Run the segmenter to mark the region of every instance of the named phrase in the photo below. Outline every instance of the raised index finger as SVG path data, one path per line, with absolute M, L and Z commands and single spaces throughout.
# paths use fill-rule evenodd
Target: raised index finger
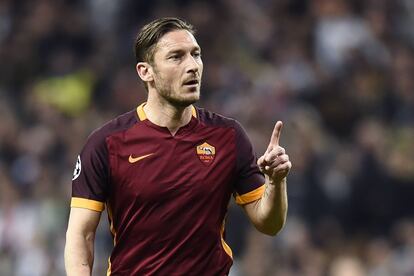
M 283 125 L 282 121 L 277 121 L 277 122 L 275 125 L 274 129 L 272 133 L 271 139 L 269 144 L 268 149 L 272 149 L 275 147 L 279 146 L 279 142 L 281 133 L 281 130 Z

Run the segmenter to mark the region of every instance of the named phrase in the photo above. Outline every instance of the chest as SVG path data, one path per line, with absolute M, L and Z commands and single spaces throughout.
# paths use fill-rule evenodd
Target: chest
M 236 149 L 234 131 L 219 128 L 217 129 L 202 129 L 189 134 L 176 137 L 169 135 L 159 135 L 155 133 L 135 133 L 134 135 L 119 137 L 111 141 L 110 154 L 110 186 L 113 194 L 122 195 L 122 200 L 146 203 L 153 202 L 182 200 L 183 198 L 188 201 L 197 201 L 214 196 L 219 197 L 232 192 L 232 180 L 234 176 L 236 157 Z

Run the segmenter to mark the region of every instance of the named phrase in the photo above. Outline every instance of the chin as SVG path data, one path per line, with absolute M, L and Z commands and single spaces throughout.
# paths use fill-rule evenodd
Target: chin
M 198 93 L 196 94 L 198 95 L 189 95 L 185 97 L 175 98 L 169 98 L 168 100 L 171 104 L 175 106 L 186 107 L 195 103 L 199 100 L 200 97 Z
M 182 104 L 187 106 L 193 104 L 199 100 L 200 98 L 200 93 L 197 89 L 196 91 L 186 92 L 185 94 L 181 94 L 180 96 L 176 98 L 176 103 L 181 102 Z
M 186 106 L 184 107 L 191 105 L 195 103 L 199 100 L 199 97 L 194 97 L 190 98 L 184 99 L 179 102 L 181 102 L 181 106 Z
M 178 107 L 186 107 L 197 102 L 200 98 L 200 90 L 198 89 L 192 89 L 190 90 L 175 90 L 178 92 L 172 93 L 166 93 L 162 91 L 159 92 L 159 96 L 160 96 L 166 101 L 172 105 Z

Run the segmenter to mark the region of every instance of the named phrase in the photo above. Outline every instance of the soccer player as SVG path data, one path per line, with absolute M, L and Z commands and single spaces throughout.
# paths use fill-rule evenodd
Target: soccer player
M 135 109 L 116 118 L 91 134 L 77 159 L 72 184 L 71 208 L 65 250 L 65 267 L 68 275 L 91 275 L 94 255 L 94 237 L 102 209 L 107 208 L 114 245 L 109 261 L 108 275 L 228 275 L 232 262 L 232 253 L 224 238 L 224 224 L 227 208 L 232 195 L 258 230 L 269 235 L 276 235 L 285 224 L 287 208 L 286 178 L 291 167 L 288 155 L 279 144 L 282 122 L 277 122 L 265 153 L 257 161 L 250 142 L 239 122 L 192 105 L 199 99 L 203 66 L 200 47 L 195 39 L 193 26 L 176 18 L 164 18 L 153 21 L 142 28 L 137 37 L 135 45 L 136 69 L 148 92 L 147 100 Z

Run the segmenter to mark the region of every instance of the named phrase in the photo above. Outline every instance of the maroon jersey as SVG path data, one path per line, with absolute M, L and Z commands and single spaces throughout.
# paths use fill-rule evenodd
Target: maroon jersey
M 108 275 L 227 275 L 232 264 L 232 253 L 224 238 L 224 222 L 230 198 L 233 193 L 238 204 L 245 204 L 260 199 L 264 188 L 264 179 L 258 168 L 251 144 L 244 131 L 237 121 L 192 106 L 193 114 L 191 121 L 173 136 L 167 128 L 155 125 L 146 118 L 142 104 L 137 109 L 120 116 L 94 132 L 89 138 L 78 159 L 74 174 L 71 207 L 85 208 L 97 211 L 102 211 L 107 206 L 114 246 L 109 262 Z

